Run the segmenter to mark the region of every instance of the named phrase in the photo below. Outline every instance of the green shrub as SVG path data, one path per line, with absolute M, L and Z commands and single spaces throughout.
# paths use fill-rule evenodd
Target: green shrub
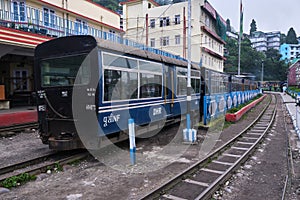
M 240 110 L 244 107 L 257 99 L 259 99 L 262 95 L 263 94 L 258 94 L 256 97 L 250 100 L 245 103 L 238 105 L 238 107 L 235 107 L 228 110 L 227 113 L 232 113 L 230 114 L 238 112 Z
M 36 178 L 36 176 L 28 174 L 29 173 L 24 173 L 22 174 L 21 174 L 17 176 L 13 176 L 4 180 L 5 181 L 2 181 L 0 185 L 6 188 L 10 188 L 15 187 L 19 185 L 23 184 L 29 181 L 37 179 Z

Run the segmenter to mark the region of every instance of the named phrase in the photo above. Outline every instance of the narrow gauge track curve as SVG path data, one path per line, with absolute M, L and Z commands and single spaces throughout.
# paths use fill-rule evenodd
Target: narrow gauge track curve
M 246 128 L 235 137 L 219 148 L 178 175 L 158 188 L 145 195 L 145 196 L 140 199 L 174 199 L 178 200 L 191 199 L 209 199 L 220 186 L 231 177 L 234 171 L 243 164 L 257 147 L 264 137 L 274 122 L 276 114 L 277 100 L 275 95 L 268 95 L 271 97 L 268 104 L 255 120 Z
M 0 183 L 6 179 L 10 178 L 11 177 L 20 175 L 24 173 L 27 173 L 31 175 L 35 175 L 47 171 L 48 168 L 53 169 L 57 164 L 62 165 L 86 158 L 90 155 L 87 150 L 74 150 L 76 151 L 60 152 L 52 152 L 24 161 L 3 167 L 0 168 Z

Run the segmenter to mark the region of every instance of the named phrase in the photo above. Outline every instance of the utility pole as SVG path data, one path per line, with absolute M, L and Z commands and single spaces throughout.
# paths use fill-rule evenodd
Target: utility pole
M 148 19 L 148 12 L 146 15 L 146 45 L 148 48 L 148 41 L 149 39 L 148 40 L 149 30 L 149 26 L 148 22 L 149 24 Z
M 240 0 L 240 30 L 239 34 L 238 47 L 238 75 L 240 75 L 240 62 L 241 58 L 240 60 L 241 52 L 241 41 L 243 34 L 243 13 L 242 0 Z
M 192 127 L 191 120 L 191 115 L 190 117 L 191 109 L 191 93 L 192 89 L 191 84 L 191 0 L 188 0 L 188 43 L 188 71 L 187 76 L 188 74 L 187 87 L 187 104 L 186 125 L 186 129 L 183 130 L 183 137 L 185 142 L 192 142 L 192 143 L 196 141 L 196 130 L 191 128 Z
M 261 78 L 261 88 L 263 84 L 264 68 L 264 60 L 262 60 L 262 65 Z

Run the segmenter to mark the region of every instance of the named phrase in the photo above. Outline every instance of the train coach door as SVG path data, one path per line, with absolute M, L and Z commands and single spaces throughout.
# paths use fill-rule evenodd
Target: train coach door
M 173 115 L 173 111 L 175 95 L 175 86 L 174 67 L 166 66 L 164 68 L 164 95 L 165 107 L 167 115 L 167 117 L 172 117 Z

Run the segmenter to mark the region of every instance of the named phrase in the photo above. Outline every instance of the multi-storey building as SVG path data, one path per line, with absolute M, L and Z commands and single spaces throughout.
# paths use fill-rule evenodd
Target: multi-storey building
M 251 42 L 251 46 L 258 51 L 263 52 L 268 50 L 269 49 L 274 49 L 279 50 L 280 48 L 280 32 L 278 31 L 270 32 L 266 33 L 259 31 L 257 31 L 251 34 L 249 38 Z
M 288 62 L 294 60 L 294 59 L 299 57 L 300 55 L 300 44 L 287 44 L 285 43 L 280 46 L 280 54 L 282 55 L 281 60 L 286 60 Z
M 299 57 L 300 53 L 300 44 L 289 44 L 290 48 L 290 55 L 291 55 L 290 59 L 294 59 L 298 57 Z
M 266 33 L 267 39 L 267 43 L 268 49 L 274 49 L 279 50 L 280 48 L 280 35 L 281 35 L 280 31 L 273 31 L 275 32 L 270 32 Z
M 298 59 L 289 67 L 288 74 L 288 85 L 291 86 L 300 86 L 300 59 Z
M 291 49 L 289 45 L 285 43 L 281 45 L 280 48 L 280 53 L 282 57 L 281 56 L 281 60 L 286 60 L 288 62 L 290 60 L 291 56 L 290 51 L 291 53 Z
M 0 0 L 0 85 L 5 85 L 5 90 L 6 98 L 11 98 L 15 100 L 19 97 L 29 95 L 33 88 L 33 60 L 34 48 L 38 44 L 56 37 L 87 34 L 103 38 L 114 39 L 123 34 L 123 32 L 120 28 L 120 15 L 88 0 L 75 1 L 61 0 Z
M 187 15 L 188 9 L 188 2 L 182 2 L 163 6 L 159 6 L 154 0 L 129 0 L 122 3 L 123 7 L 123 18 L 124 20 L 123 27 L 126 33 L 124 37 L 147 45 L 151 47 L 170 52 L 181 57 L 187 58 L 187 32 L 188 34 L 187 25 L 188 19 Z M 201 0 L 192 0 L 191 21 L 191 61 L 198 63 L 202 66 L 219 71 L 223 71 L 224 51 L 224 41 L 220 36 L 216 34 L 217 24 L 217 20 L 225 25 L 225 21 L 219 16 L 216 11 L 207 1 Z
M 255 32 L 250 36 L 251 46 L 258 51 L 263 52 L 263 51 L 267 51 L 267 38 L 265 34 L 265 33 L 258 31 Z

